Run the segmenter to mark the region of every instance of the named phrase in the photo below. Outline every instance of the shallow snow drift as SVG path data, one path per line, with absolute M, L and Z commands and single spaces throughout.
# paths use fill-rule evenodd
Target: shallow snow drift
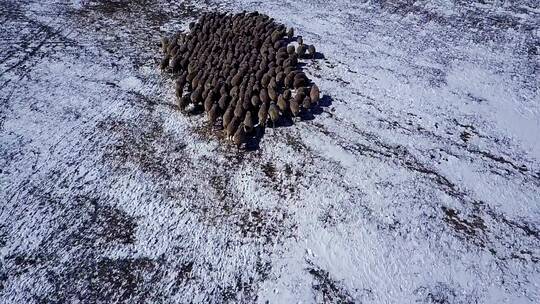
M 1 2 L 0 59 L 0 299 L 2 303 L 55 301 L 110 302 L 309 302 L 415 303 L 539 303 L 540 171 L 539 8 L 535 1 L 494 2 L 398 1 L 246 1 L 204 2 L 156 0 L 149 3 L 137 1 L 9 1 Z M 319 48 L 326 60 L 304 62 L 308 74 L 329 98 L 327 108 L 314 120 L 268 131 L 255 152 L 239 153 L 209 134 L 203 117 L 183 116 L 176 107 L 172 81 L 158 71 L 158 38 L 186 27 L 201 11 L 211 9 L 235 11 L 256 9 L 291 27 Z

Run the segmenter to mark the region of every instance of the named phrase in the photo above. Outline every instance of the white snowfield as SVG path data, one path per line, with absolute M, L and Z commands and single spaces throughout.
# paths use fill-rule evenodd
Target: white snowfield
M 253 303 L 540 303 L 540 3 L 535 0 L 495 1 L 390 0 L 386 1 L 335 0 L 231 1 L 56 1 L 4 0 L 0 2 L 0 303 Z M 324 100 L 312 119 L 266 130 L 255 151 L 239 151 L 208 128 L 204 115 L 188 116 L 177 110 L 172 77 L 159 71 L 159 37 L 177 32 L 207 9 L 234 12 L 257 10 L 294 29 L 307 43 L 315 45 L 324 58 L 303 60 L 305 72 L 320 88 Z

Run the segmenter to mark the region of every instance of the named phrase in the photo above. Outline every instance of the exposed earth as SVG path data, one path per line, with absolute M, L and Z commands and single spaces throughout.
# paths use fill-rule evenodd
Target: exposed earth
M 540 4 L 535 0 L 497 1 L 400 1 L 312 0 L 256 1 L 49 1 L 1 0 L 0 9 L 0 303 L 110 303 L 114 302 L 182 303 L 540 303 Z M 209 129 L 204 116 L 183 115 L 177 108 L 172 77 L 159 71 L 159 37 L 175 33 L 207 10 L 231 11 L 258 10 L 291 27 L 325 57 L 319 60 L 303 59 L 305 73 L 321 88 L 323 106 L 308 120 L 267 129 L 256 150 L 240 151 Z

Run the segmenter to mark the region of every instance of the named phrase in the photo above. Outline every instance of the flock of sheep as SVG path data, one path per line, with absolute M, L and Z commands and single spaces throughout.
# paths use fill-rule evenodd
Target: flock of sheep
M 170 37 L 161 38 L 161 48 L 165 55 L 161 62 L 161 68 L 176 75 L 176 94 L 180 108 L 184 111 L 195 111 L 203 108 L 211 125 L 221 124 L 227 136 L 239 147 L 244 144 L 257 126 L 264 128 L 269 118 L 274 126 L 283 115 L 300 116 L 303 111 L 309 111 L 312 106 L 318 104 L 320 96 L 319 88 L 308 79 L 298 66 L 298 58 L 314 58 L 316 51 L 314 46 L 304 44 L 301 37 L 295 37 L 293 29 L 277 23 L 269 16 L 256 12 L 248 13 L 244 12 L 235 15 L 220 13 L 206 13 L 196 22 L 189 24 L 189 33 L 178 33 Z M 289 45 L 294 37 L 297 42 L 297 46 Z

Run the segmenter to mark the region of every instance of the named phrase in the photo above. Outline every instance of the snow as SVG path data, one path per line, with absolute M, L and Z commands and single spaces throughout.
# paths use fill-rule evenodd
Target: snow
M 0 4 L 6 13 L 0 42 L 0 95 L 0 303 L 31 302 L 212 302 L 311 303 L 315 302 L 414 303 L 539 303 L 540 277 L 540 160 L 539 8 L 535 1 L 492 2 L 394 1 L 169 1 L 161 0 L 148 4 L 101 1 L 10 1 Z M 305 60 L 305 70 L 326 96 L 322 112 L 288 127 L 268 128 L 255 151 L 238 151 L 215 133 L 207 130 L 204 116 L 186 116 L 176 109 L 172 78 L 159 72 L 158 36 L 185 29 L 200 11 L 209 8 L 236 12 L 256 9 L 291 27 L 325 56 L 320 60 Z

